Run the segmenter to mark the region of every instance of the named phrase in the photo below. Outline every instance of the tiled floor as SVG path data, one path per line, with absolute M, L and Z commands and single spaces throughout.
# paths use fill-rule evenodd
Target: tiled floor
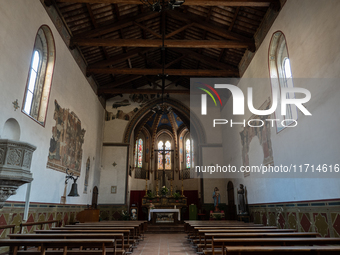
M 132 255 L 191 255 L 196 255 L 195 251 L 191 246 L 186 237 L 188 235 L 184 234 L 145 234 L 144 241 L 141 241 L 137 247 L 133 252 Z

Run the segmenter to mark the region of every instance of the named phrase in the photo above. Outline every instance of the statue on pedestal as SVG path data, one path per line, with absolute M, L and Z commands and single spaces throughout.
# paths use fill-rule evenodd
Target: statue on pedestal
M 216 186 L 214 189 L 213 196 L 214 202 L 215 212 L 219 212 L 218 206 L 220 203 L 220 195 L 219 190 Z
M 247 214 L 246 209 L 244 194 L 245 192 L 243 184 L 240 184 L 240 189 L 237 189 L 238 196 L 239 208 L 239 214 Z

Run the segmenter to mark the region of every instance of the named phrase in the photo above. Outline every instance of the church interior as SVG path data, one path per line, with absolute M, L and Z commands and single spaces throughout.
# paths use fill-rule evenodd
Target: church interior
M 0 10 L 0 106 L 0 253 L 20 253 L 37 251 L 16 249 L 26 244 L 24 239 L 34 235 L 42 240 L 51 232 L 56 243 L 26 242 L 32 246 L 42 246 L 40 254 L 45 254 L 45 247 L 79 247 L 74 252 L 82 253 L 82 247 L 100 248 L 85 251 L 91 253 L 178 254 L 280 254 L 286 252 L 301 254 L 340 254 L 340 161 L 339 111 L 340 29 L 340 2 L 336 0 L 27 0 L 2 0 Z M 269 251 L 262 247 L 275 245 L 257 240 L 265 233 L 277 239 L 276 249 Z M 289 250 L 280 238 L 294 238 L 295 234 L 300 240 Z M 245 243 L 230 242 L 234 232 L 243 237 Z M 78 239 L 87 238 L 87 243 L 79 245 Z M 210 240 L 209 244 L 201 242 L 201 238 Z M 239 248 L 250 245 L 253 250 Z M 214 241 L 215 236 L 227 239 Z M 297 245 L 312 247 L 306 250 Z M 64 254 L 71 251 L 64 248 Z

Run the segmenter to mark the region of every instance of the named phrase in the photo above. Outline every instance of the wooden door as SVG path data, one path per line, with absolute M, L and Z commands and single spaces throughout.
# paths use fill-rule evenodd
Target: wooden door
M 234 187 L 232 182 L 230 181 L 229 181 L 227 186 L 228 204 L 228 209 L 226 215 L 226 219 L 229 220 L 236 220 L 236 208 L 234 196 Z
M 98 199 L 98 189 L 96 185 L 93 189 L 92 198 L 92 208 L 97 209 Z

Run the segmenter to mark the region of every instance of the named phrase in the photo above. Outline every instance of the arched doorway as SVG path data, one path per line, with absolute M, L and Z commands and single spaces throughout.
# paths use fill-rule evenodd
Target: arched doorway
M 234 187 L 232 182 L 230 181 L 229 180 L 227 187 L 228 204 L 228 208 L 226 218 L 228 220 L 236 220 L 236 208 L 234 196 Z
M 93 189 L 92 200 L 92 207 L 93 209 L 97 209 L 98 199 L 98 189 L 96 185 Z

